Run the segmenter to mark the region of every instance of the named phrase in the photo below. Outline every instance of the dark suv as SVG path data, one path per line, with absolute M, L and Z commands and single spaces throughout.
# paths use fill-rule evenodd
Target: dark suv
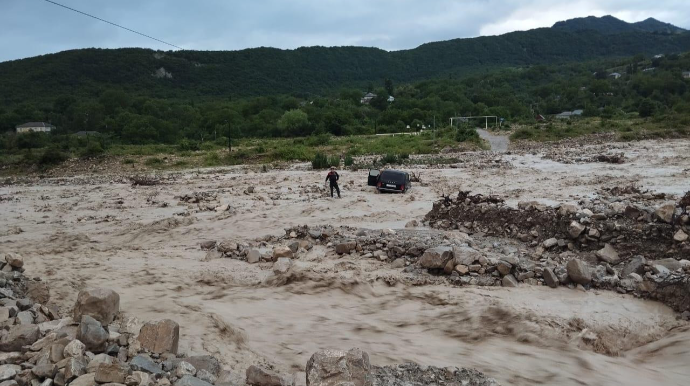
M 369 171 L 368 182 L 368 186 L 375 186 L 378 191 L 397 192 L 404 193 L 412 187 L 409 174 L 402 171 L 389 169 L 381 171 L 376 169 L 372 169 Z

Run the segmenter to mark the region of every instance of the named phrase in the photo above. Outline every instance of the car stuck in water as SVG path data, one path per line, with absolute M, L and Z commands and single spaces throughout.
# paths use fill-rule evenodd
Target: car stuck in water
M 406 193 L 412 186 L 409 173 L 402 171 L 391 169 L 382 170 L 374 169 L 369 169 L 368 186 L 374 186 L 380 192 L 391 192 Z

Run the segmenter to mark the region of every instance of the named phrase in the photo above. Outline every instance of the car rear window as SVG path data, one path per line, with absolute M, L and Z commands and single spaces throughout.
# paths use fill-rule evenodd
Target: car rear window
M 380 180 L 387 182 L 398 184 L 404 184 L 405 182 L 405 176 L 403 173 L 395 172 L 383 171 L 380 176 Z

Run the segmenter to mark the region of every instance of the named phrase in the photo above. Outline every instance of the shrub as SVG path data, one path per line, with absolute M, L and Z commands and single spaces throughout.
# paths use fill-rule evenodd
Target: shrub
M 536 131 L 535 133 L 534 129 L 528 128 L 521 128 L 516 131 L 511 135 L 510 139 L 513 140 L 524 140 L 533 139 L 536 135 Z
M 104 154 L 104 150 L 99 142 L 91 142 L 85 147 L 87 148 L 82 149 L 80 153 L 81 157 L 90 158 L 96 157 L 100 156 Z
M 67 160 L 68 156 L 60 151 L 54 147 L 48 147 L 43 153 L 37 162 L 41 165 L 56 165 L 61 163 Z
M 381 158 L 379 162 L 382 164 L 394 164 L 398 163 L 398 157 L 394 154 L 387 154 Z
M 200 145 L 198 141 L 190 140 L 185 138 L 180 141 L 177 145 L 177 150 L 180 151 L 196 151 L 200 150 Z
M 352 156 L 351 155 L 347 155 L 344 160 L 344 166 L 348 167 L 353 165 L 354 164 L 354 160 Z
M 135 160 L 130 158 L 125 158 L 127 159 L 122 160 L 122 164 L 128 165 L 129 164 L 135 164 L 136 162 Z
M 312 161 L 312 168 L 316 170 L 321 169 L 325 169 L 329 167 L 330 166 L 328 161 L 329 161 L 327 156 L 321 153 L 317 153 L 314 157 Z
M 456 133 L 455 139 L 459 142 L 476 141 L 480 138 L 476 130 L 471 128 L 459 128 Z
M 340 165 L 340 159 L 338 156 L 334 156 L 332 157 L 328 157 L 328 165 L 330 166 L 339 167 Z

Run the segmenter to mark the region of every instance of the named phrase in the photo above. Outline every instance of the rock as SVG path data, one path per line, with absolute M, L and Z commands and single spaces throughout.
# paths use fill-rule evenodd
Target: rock
M 87 366 L 86 371 L 90 373 L 92 372 L 96 372 L 101 364 L 112 364 L 115 360 L 115 358 L 109 355 L 105 354 L 98 354 L 91 359 Z
M 579 210 L 577 206 L 572 204 L 561 204 L 559 207 L 557 214 L 562 217 L 567 216 L 571 214 L 577 214 Z
M 143 348 L 151 352 L 160 354 L 167 353 L 177 354 L 178 350 L 179 336 L 179 325 L 175 322 L 168 319 L 167 319 L 156 322 L 149 322 L 142 327 L 138 337 L 138 340 Z
M 197 371 L 204 370 L 208 371 L 215 376 L 219 376 L 221 369 L 221 365 L 217 358 L 209 355 L 203 355 L 199 356 L 191 356 L 183 359 L 196 368 Z M 182 361 L 182 359 L 174 359 L 172 363 L 176 363 Z
M 24 358 L 23 354 L 20 352 L 0 352 L 0 365 L 11 364 L 17 364 L 23 362 Z
M 341 255 L 349 253 L 357 248 L 357 243 L 354 241 L 348 241 L 336 245 L 335 250 L 336 253 Z
M 405 267 L 405 259 L 403 258 L 398 258 L 391 263 L 391 268 L 396 269 L 400 269 Z
M 17 269 L 22 268 L 24 263 L 22 256 L 18 254 L 14 253 L 8 253 L 6 254 L 5 255 L 5 260 L 9 266 L 10 266 Z
M 279 258 L 292 258 L 293 256 L 293 251 L 288 247 L 282 246 L 278 246 L 280 247 L 275 247 L 273 250 L 273 259 L 274 261 L 278 259 Z
M 482 253 L 470 247 L 466 246 L 461 246 L 457 247 L 453 247 L 453 254 L 456 266 L 459 264 L 468 266 L 473 264 L 476 261 L 483 257 Z
M 31 369 L 32 373 L 41 379 L 50 378 L 54 377 L 58 370 L 57 365 L 47 362 L 43 362 L 45 363 L 38 364 Z
M 122 363 L 118 361 L 114 361 L 111 363 L 101 363 L 96 371 L 96 375 L 94 379 L 99 383 L 125 383 L 125 380 L 132 371 L 126 363 Z
M 675 233 L 674 237 L 674 240 L 678 242 L 684 242 L 688 240 L 689 236 L 681 229 L 680 229 Z
M 196 377 L 201 380 L 212 384 L 215 384 L 217 380 L 217 377 L 209 372 L 209 371 L 202 369 L 197 371 Z
M 246 371 L 246 382 L 248 385 L 259 386 L 281 386 L 292 385 L 291 380 L 287 379 L 272 371 L 252 365 Z
M 455 271 L 459 273 L 457 274 L 464 275 L 468 273 L 469 273 L 469 266 L 460 264 L 455 266 Z
M 555 247 L 557 244 L 558 246 L 558 239 L 554 238 L 550 238 L 546 240 L 545 240 L 542 245 L 545 247 L 543 248 L 549 249 Z
M 596 254 L 597 258 L 602 261 L 610 264 L 615 265 L 620 262 L 620 258 L 617 252 L 611 245 L 607 243 L 603 249 L 597 251 Z
M 575 283 L 584 285 L 590 283 L 592 279 L 591 271 L 590 270 L 586 263 L 578 259 L 572 259 L 567 263 L 566 267 L 569 278 Z
M 662 205 L 658 207 L 654 213 L 657 219 L 663 222 L 671 224 L 673 216 L 676 208 L 675 202 L 670 202 Z
M 629 260 L 624 267 L 621 272 L 621 278 L 626 278 L 633 273 L 640 274 L 638 275 L 643 275 L 645 271 L 644 272 L 644 267 L 647 262 L 645 258 L 641 256 L 636 256 Z
M 22 311 L 17 314 L 16 319 L 16 324 L 25 325 L 35 324 L 34 323 L 34 319 L 33 312 L 31 311 Z
M 36 325 L 16 325 L 9 328 L 9 332 L 1 336 L 0 343 L 0 351 L 10 352 L 11 351 L 21 351 L 23 346 L 29 346 L 36 342 L 40 337 L 40 328 Z
M 411 220 L 405 224 L 405 228 L 414 228 L 418 226 L 419 224 L 417 220 Z
M 226 253 L 230 253 L 234 252 L 238 250 L 238 244 L 234 242 L 230 241 L 223 241 L 217 245 L 217 249 L 219 252 Z
M 449 260 L 453 258 L 453 248 L 446 246 L 438 246 L 438 247 L 427 249 L 422 256 L 419 261 L 420 265 L 424 268 L 431 269 L 443 269 L 446 265 Z
M 138 371 L 133 371 L 131 375 L 128 376 L 125 380 L 125 384 L 128 386 L 149 386 L 151 382 L 150 383 L 150 378 L 149 374 L 144 372 Z
M 94 352 L 102 352 L 106 347 L 108 336 L 108 334 L 98 321 L 90 316 L 86 315 L 83 315 L 77 331 L 77 339 L 83 343 L 87 350 Z
M 673 258 L 665 258 L 667 259 L 663 259 L 655 261 L 654 264 L 663 266 L 669 270 L 670 271 L 676 271 L 682 268 L 682 267 L 681 263 Z
M 554 272 L 551 268 L 548 268 L 544 269 L 543 274 L 544 281 L 549 287 L 553 288 L 557 288 L 560 284 L 560 282 L 558 278 Z
M 502 285 L 505 287 L 516 287 L 518 286 L 518 282 L 515 277 L 511 274 L 507 274 L 509 275 L 504 276 L 502 280 Z
M 212 386 L 211 384 L 200 379 L 192 376 L 191 375 L 187 375 L 177 380 L 174 384 L 174 386 Z
M 16 301 L 16 305 L 20 311 L 26 311 L 32 308 L 33 304 L 33 303 L 30 299 L 24 298 L 23 299 L 19 299 Z
M 81 341 L 77 340 L 73 340 L 65 346 L 63 353 L 63 357 L 74 357 L 74 358 L 83 356 L 85 351 L 86 347 Z
M 453 272 L 454 268 L 454 261 L 455 260 L 451 259 L 446 263 L 446 265 L 444 268 L 444 273 L 448 275 L 449 275 Z
M 79 293 L 76 303 L 74 307 L 73 317 L 75 321 L 81 320 L 83 315 L 87 315 L 95 319 L 104 325 L 110 325 L 119 311 L 119 306 L 120 298 L 118 294 L 110 289 L 99 288 L 84 290 Z
M 509 274 L 512 268 L 512 265 L 509 263 L 504 261 L 500 261 L 497 266 L 497 269 L 501 275 L 505 275 L 504 276 Z
M 306 382 L 307 386 L 372 386 L 371 368 L 368 355 L 359 349 L 354 348 L 346 352 L 338 350 L 321 350 L 312 355 L 306 366 Z
M 281 257 L 274 263 L 273 267 L 273 271 L 275 275 L 279 275 L 286 274 L 290 269 L 292 265 L 292 260 L 289 258 Z
M 247 262 L 251 264 L 253 264 L 257 263 L 261 261 L 262 254 L 259 250 L 255 249 L 250 249 L 247 253 Z
M 67 382 L 78 377 L 87 373 L 92 373 L 97 370 L 89 371 L 88 365 L 90 364 L 87 357 L 79 357 L 77 358 L 68 358 L 66 364 L 64 368 L 64 378 Z
M 298 241 L 294 241 L 289 244 L 288 247 L 292 252 L 293 254 L 297 253 L 300 247 L 300 242 Z
M 70 383 L 69 386 L 95 386 L 96 384 L 95 378 L 95 374 L 91 373 L 89 374 L 85 374 L 77 378 Z
M 653 273 L 657 275 L 664 276 L 668 275 L 671 271 L 666 267 L 662 265 L 658 264 L 654 264 L 656 265 L 652 265 L 652 269 Z
M 165 374 L 161 367 L 149 358 L 143 355 L 136 355 L 130 362 L 130 366 L 133 370 L 137 371 L 141 371 L 152 374 L 157 375 Z
M 573 239 L 577 239 L 580 235 L 585 230 L 585 226 L 577 221 L 572 221 L 568 229 L 569 234 Z
M 26 296 L 34 302 L 41 304 L 47 304 L 50 299 L 50 291 L 47 283 L 42 281 L 29 281 L 27 284 L 27 289 Z
M 12 364 L 6 364 L 4 365 L 0 365 L 0 381 L 5 381 L 9 379 L 13 379 L 22 369 L 21 366 Z
M 209 250 L 215 248 L 216 244 L 216 242 L 215 240 L 212 240 L 208 241 L 204 241 L 200 243 L 200 248 L 203 250 Z
M 193 376 L 196 375 L 197 370 L 194 366 L 189 363 L 184 361 L 180 361 L 177 365 L 175 371 L 175 375 L 176 377 L 181 378 L 184 376 L 189 375 Z
M 5 380 L 7 381 L 0 382 L 0 386 L 18 386 L 18 383 L 16 381 L 12 380 Z

